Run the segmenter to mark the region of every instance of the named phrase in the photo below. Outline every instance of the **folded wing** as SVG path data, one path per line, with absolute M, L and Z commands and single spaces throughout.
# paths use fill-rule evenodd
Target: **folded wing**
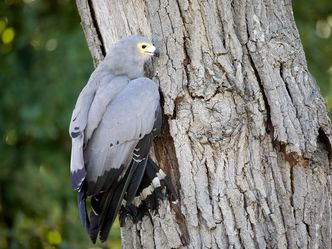
M 90 224 L 87 218 L 85 205 L 80 205 L 81 217 L 83 220 L 83 224 L 87 224 L 92 241 L 95 241 L 99 231 L 102 239 L 106 239 L 108 233 L 121 205 L 122 200 L 129 185 L 131 191 L 137 192 L 138 185 L 131 183 L 133 178 L 142 177 L 137 167 L 141 167 L 143 173 L 144 171 L 144 160 L 147 160 L 147 155 L 152 142 L 153 132 L 156 122 L 160 124 L 159 116 L 160 118 L 159 94 L 157 86 L 153 81 L 146 78 L 139 78 L 129 82 L 123 89 L 116 94 L 108 104 L 99 121 L 93 120 L 101 112 L 93 113 L 89 113 L 89 117 L 85 134 L 89 134 L 89 139 L 85 139 L 84 156 L 83 160 L 85 164 L 86 174 L 82 191 L 84 191 L 84 198 L 91 197 L 92 210 L 90 216 Z M 99 105 L 92 103 L 96 110 Z
M 101 72 L 97 69 L 92 75 L 86 85 L 81 92 L 76 103 L 75 108 L 72 115 L 69 132 L 72 139 L 71 161 L 70 165 L 72 185 L 73 189 L 79 190 L 86 176 L 85 162 L 83 152 L 84 148 L 94 131 L 98 126 L 102 119 L 107 107 L 110 102 L 128 83 L 128 78 L 123 76 L 121 77 L 115 77 L 112 75 L 105 75 L 105 73 Z

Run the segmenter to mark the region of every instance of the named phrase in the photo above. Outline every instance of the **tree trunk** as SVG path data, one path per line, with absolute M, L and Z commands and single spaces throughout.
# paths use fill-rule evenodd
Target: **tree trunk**
M 158 216 L 147 216 L 141 223 L 134 225 L 129 221 L 121 233 L 123 248 L 331 248 L 332 217 L 331 210 L 331 128 L 324 101 L 314 80 L 308 71 L 301 42 L 295 24 L 290 0 L 271 1 L 253 0 L 214 0 L 210 1 L 190 0 L 88 0 L 77 0 L 83 28 L 95 63 L 100 61 L 113 43 L 123 36 L 140 33 L 153 37 L 156 45 L 161 49 L 162 55 L 154 64 L 155 71 L 154 80 L 159 83 L 162 96 L 165 119 L 162 136 L 156 139 L 154 149 L 159 164 L 171 177 L 180 197 L 179 204 L 163 204 Z

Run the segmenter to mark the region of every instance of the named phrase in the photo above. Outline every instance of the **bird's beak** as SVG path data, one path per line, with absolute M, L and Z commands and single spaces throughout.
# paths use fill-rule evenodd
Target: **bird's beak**
M 144 54 L 148 54 L 147 55 L 159 57 L 160 53 L 159 49 L 158 49 L 154 46 L 153 45 L 149 46 L 146 50 L 145 48 Z

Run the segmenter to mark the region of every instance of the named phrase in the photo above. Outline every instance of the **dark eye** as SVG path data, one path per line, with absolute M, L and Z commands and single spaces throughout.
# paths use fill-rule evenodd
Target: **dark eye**
M 145 49 L 147 46 L 148 45 L 142 45 L 142 49 Z

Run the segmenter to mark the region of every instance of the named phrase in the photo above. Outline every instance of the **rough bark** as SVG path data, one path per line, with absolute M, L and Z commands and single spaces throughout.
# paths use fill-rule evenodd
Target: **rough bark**
M 156 140 L 154 150 L 159 163 L 172 178 L 180 197 L 178 205 L 163 204 L 159 216 L 152 215 L 136 225 L 129 223 L 122 231 L 123 248 L 331 248 L 332 233 L 331 202 L 331 128 L 324 101 L 314 80 L 308 71 L 301 42 L 295 24 L 290 0 L 271 1 L 253 0 L 213 0 L 209 1 L 191 0 L 161 0 L 157 1 L 141 0 L 76 0 L 83 26 L 93 58 L 97 64 L 113 43 L 125 35 L 140 33 L 151 36 L 162 52 L 161 58 L 154 63 L 155 73 L 154 79 L 159 83 L 163 99 L 165 119 L 162 135 Z

